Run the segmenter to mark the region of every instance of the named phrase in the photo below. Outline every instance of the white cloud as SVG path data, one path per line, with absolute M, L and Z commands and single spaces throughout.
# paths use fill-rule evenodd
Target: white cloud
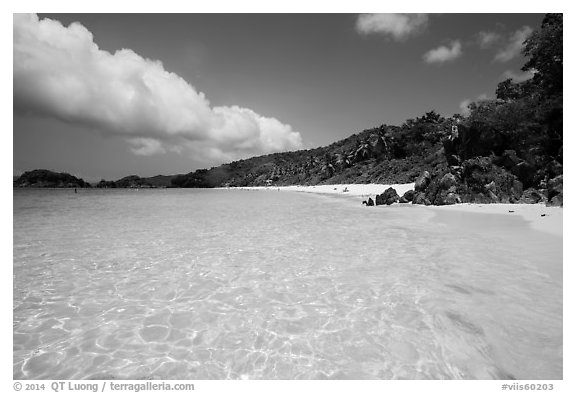
M 523 43 L 529 36 L 533 31 L 532 27 L 527 26 L 523 26 L 523 27 L 511 34 L 508 40 L 507 45 L 498 52 L 495 57 L 493 61 L 503 62 L 507 62 L 520 55 Z
M 437 48 L 431 50 L 425 53 L 423 57 L 425 62 L 430 63 L 443 63 L 454 60 L 462 55 L 462 44 L 458 41 L 453 41 L 450 45 L 450 47 L 446 46 L 441 46 Z
M 474 102 L 490 100 L 490 98 L 487 94 L 483 93 L 478 96 L 475 100 L 470 99 L 466 99 L 460 102 L 459 106 L 461 114 L 465 116 L 471 115 L 470 114 L 470 112 L 469 105 Z
M 211 107 L 207 98 L 181 77 L 165 70 L 161 62 L 144 58 L 128 48 L 112 53 L 99 49 L 90 31 L 77 22 L 65 28 L 60 22 L 48 19 L 39 20 L 37 15 L 14 14 L 14 31 L 13 96 L 15 110 L 33 115 L 48 116 L 120 136 L 127 140 L 133 153 L 140 155 L 162 154 L 168 151 L 181 151 L 184 145 L 202 158 L 219 156 L 233 159 L 258 154 L 294 149 L 302 147 L 301 135 L 276 119 L 262 116 L 252 110 L 236 106 L 226 107 Z M 198 143 L 203 149 L 192 149 Z
M 527 80 L 532 79 L 535 73 L 534 71 L 527 71 L 517 72 L 510 70 L 506 70 L 502 75 L 502 80 L 511 79 L 516 83 L 527 81 Z
M 497 42 L 501 39 L 501 37 L 499 33 L 488 31 L 482 31 L 477 34 L 478 45 L 479 44 L 482 49 L 490 48 L 491 47 Z
M 460 110 L 463 115 L 467 116 L 470 114 L 470 110 L 468 107 L 472 102 L 472 100 L 468 99 L 464 99 L 466 100 L 461 101 L 459 105 Z
M 163 154 L 167 151 L 163 146 L 161 142 L 155 139 L 149 138 L 130 138 L 126 141 L 133 146 L 130 147 L 130 149 L 135 155 L 150 156 L 150 155 Z
M 428 23 L 428 14 L 362 14 L 357 17 L 356 27 L 357 31 L 363 34 L 377 33 L 390 36 L 397 40 L 401 40 L 405 39 L 409 36 L 422 32 L 426 27 Z

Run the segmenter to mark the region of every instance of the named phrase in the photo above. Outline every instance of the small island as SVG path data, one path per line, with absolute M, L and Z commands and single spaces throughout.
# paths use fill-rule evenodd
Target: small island
M 88 182 L 67 173 L 59 173 L 44 169 L 37 169 L 35 170 L 25 172 L 13 181 L 13 186 L 19 188 L 90 188 L 91 186 Z

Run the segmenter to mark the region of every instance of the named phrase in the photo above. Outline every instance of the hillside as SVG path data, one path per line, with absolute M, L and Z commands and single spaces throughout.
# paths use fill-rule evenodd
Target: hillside
M 152 176 L 154 177 L 143 178 L 136 175 L 130 175 L 132 176 L 127 176 L 116 181 L 107 181 L 103 179 L 98 183 L 96 185 L 97 188 L 162 188 L 173 187 L 171 182 L 175 175 L 167 175 L 169 176 L 162 175 Z
M 273 154 L 237 161 L 207 170 L 200 170 L 184 175 L 176 176 L 172 181 L 173 185 L 179 187 L 197 187 L 290 185 L 297 184 L 306 185 L 348 183 L 372 183 L 411 182 L 425 169 L 432 169 L 447 162 L 441 152 L 441 139 L 449 135 L 452 119 L 444 119 L 433 111 L 401 127 L 384 125 L 366 130 L 325 147 L 308 150 Z

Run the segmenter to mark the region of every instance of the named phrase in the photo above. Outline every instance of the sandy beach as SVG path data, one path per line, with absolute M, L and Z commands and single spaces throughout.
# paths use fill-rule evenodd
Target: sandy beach
M 532 228 L 536 230 L 559 236 L 563 235 L 563 208 L 555 207 L 548 207 L 544 204 L 475 204 L 466 203 L 444 206 L 432 206 L 414 205 L 433 211 L 455 211 L 485 214 L 513 215 L 518 216 L 527 221 Z M 239 189 L 274 191 L 272 190 L 336 195 L 344 197 L 354 198 L 361 201 L 380 194 L 388 188 L 392 186 L 401 197 L 406 191 L 414 189 L 414 183 L 407 184 L 393 184 L 389 185 L 379 184 L 340 184 L 309 186 L 253 187 L 243 187 Z M 375 208 L 387 208 L 384 206 L 379 206 Z

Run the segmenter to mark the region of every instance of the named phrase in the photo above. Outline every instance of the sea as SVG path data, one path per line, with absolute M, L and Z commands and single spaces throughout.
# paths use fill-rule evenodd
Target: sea
M 519 217 L 434 210 L 429 207 L 406 205 L 366 207 L 356 198 L 272 190 L 207 189 L 77 189 L 14 189 L 13 194 L 13 379 L 382 379 L 563 379 L 562 237 L 533 230 Z

